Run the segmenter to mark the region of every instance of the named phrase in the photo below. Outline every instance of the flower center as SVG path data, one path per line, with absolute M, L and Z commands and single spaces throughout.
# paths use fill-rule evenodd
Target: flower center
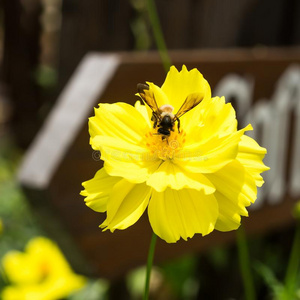
M 152 155 L 159 158 L 163 160 L 172 159 L 176 156 L 179 151 L 181 151 L 185 142 L 186 133 L 181 128 L 180 133 L 176 130 L 170 132 L 170 136 L 166 137 L 158 133 L 157 134 L 157 130 L 154 129 L 145 134 L 146 138 L 146 145 L 149 149 Z

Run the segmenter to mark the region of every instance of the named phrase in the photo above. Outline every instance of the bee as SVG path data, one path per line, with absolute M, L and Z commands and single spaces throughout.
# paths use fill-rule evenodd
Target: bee
M 153 128 L 156 129 L 157 127 L 157 134 L 162 135 L 163 140 L 168 138 L 174 129 L 175 123 L 177 120 L 177 126 L 179 134 L 180 132 L 180 122 L 179 118 L 186 113 L 195 107 L 203 100 L 204 96 L 202 93 L 193 93 L 188 95 L 176 114 L 173 114 L 173 106 L 166 104 L 158 108 L 157 102 L 156 102 L 153 91 L 150 90 L 148 84 L 138 84 L 137 89 L 139 94 L 145 103 L 149 106 L 152 111 L 152 116 L 151 120 L 153 123 Z

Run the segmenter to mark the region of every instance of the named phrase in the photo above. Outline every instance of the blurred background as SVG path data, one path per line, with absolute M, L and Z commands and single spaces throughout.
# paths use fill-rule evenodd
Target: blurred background
M 48 189 L 39 191 L 20 185 L 16 177 L 23 157 L 54 106 L 59 96 L 82 59 L 89 52 L 117 52 L 144 53 L 147 61 L 147 54 L 156 49 L 145 0 L 21 0 L 0 0 L 0 258 L 13 249 L 23 251 L 28 241 L 35 236 L 47 236 L 55 240 L 56 223 L 60 223 L 64 215 L 53 212 L 52 225 L 43 226 L 39 220 L 44 217 L 35 206 L 51 207 L 51 196 Z M 188 59 L 188 51 L 198 52 L 220 50 L 220 59 L 224 50 L 228 54 L 237 50 L 262 51 L 267 54 L 269 49 L 280 48 L 279 60 L 293 62 L 289 56 L 291 49 L 296 63 L 300 60 L 300 2 L 296 0 L 159 0 L 156 5 L 168 50 L 185 50 Z M 151 291 L 153 299 L 247 299 L 242 282 L 236 241 L 216 243 L 205 251 L 186 251 L 173 260 L 161 259 L 155 266 Z M 280 296 L 285 285 L 289 259 L 295 246 L 296 222 L 291 209 L 300 197 L 297 193 L 290 197 L 287 192 L 282 197 L 289 200 L 289 221 L 273 229 L 250 235 L 247 241 L 256 295 L 256 299 L 300 299 L 300 272 L 296 269 L 298 281 L 290 297 Z M 67 231 L 56 241 L 60 244 L 76 243 L 79 248 L 76 260 L 83 259 L 74 268 L 76 272 L 85 274 L 89 279 L 85 289 L 66 297 L 73 299 L 142 299 L 144 269 L 128 267 L 127 272 L 109 278 L 101 277 L 101 270 L 90 271 L 90 267 L 80 268 L 88 260 L 73 231 Z M 11 283 L 5 276 L 5 270 L 1 268 L 0 290 Z M 300 140 L 300 131 L 292 130 L 286 134 L 293 137 L 294 144 Z M 72 260 L 72 250 L 65 251 L 66 258 Z M 57 202 L 63 202 L 66 194 L 62 192 Z M 299 114 L 293 117 L 292 124 L 297 124 Z M 65 212 L 72 210 L 72 206 L 65 206 Z M 74 186 L 76 196 L 81 187 Z M 300 260 L 297 252 L 293 261 Z M 88 146 L 88 136 L 83 142 Z M 287 176 L 286 181 L 294 179 Z M 63 183 L 58 187 L 63 190 Z M 81 203 L 83 209 L 89 210 Z M 91 259 L 88 264 L 93 265 Z

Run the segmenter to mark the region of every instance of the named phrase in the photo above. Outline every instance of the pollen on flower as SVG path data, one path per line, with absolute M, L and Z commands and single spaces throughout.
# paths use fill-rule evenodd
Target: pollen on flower
M 146 140 L 146 145 L 149 149 L 152 155 L 157 157 L 162 160 L 172 160 L 183 148 L 185 141 L 186 133 L 181 129 L 179 133 L 177 130 L 171 132 L 170 137 L 164 138 L 154 130 L 151 131 L 145 134 Z

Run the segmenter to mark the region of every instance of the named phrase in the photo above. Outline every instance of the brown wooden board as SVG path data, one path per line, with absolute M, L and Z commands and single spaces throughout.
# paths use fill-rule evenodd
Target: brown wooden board
M 162 85 L 165 75 L 158 53 L 118 53 L 108 54 L 92 53 L 85 57 L 61 95 L 55 108 L 26 155 L 19 174 L 20 182 L 29 194 L 37 214 L 48 227 L 50 235 L 58 241 L 77 271 L 113 279 L 123 275 L 132 268 L 145 263 L 151 236 L 151 228 L 146 214 L 133 226 L 123 231 L 103 232 L 97 227 L 105 219 L 105 214 L 96 213 L 84 205 L 83 197 L 79 195 L 82 182 L 92 178 L 97 170 L 102 167 L 102 163 L 89 145 L 88 118 L 93 115 L 93 109 L 100 102 L 112 103 L 121 101 L 134 104 L 136 100 L 136 84 L 147 80 Z M 300 49 L 263 49 L 248 50 L 180 51 L 171 52 L 172 62 L 180 69 L 184 63 L 188 69 L 196 67 L 203 73 L 213 89 L 227 74 L 235 74 L 247 79 L 251 78 L 253 85 L 253 98 L 257 104 L 257 99 L 273 97 L 277 82 L 285 73 L 288 67 L 300 63 Z M 288 133 L 289 137 L 286 154 L 289 158 L 286 162 L 284 177 L 286 190 L 276 204 L 269 199 L 267 189 L 259 207 L 250 211 L 250 218 L 242 218 L 248 234 L 262 234 L 291 225 L 293 221 L 291 211 L 296 199 L 300 197 L 296 188 L 292 195 L 288 188 L 292 179 L 289 171 L 292 167 L 292 162 L 297 163 L 299 154 L 291 150 L 298 142 L 293 136 L 300 133 L 292 126 Z M 181 241 L 175 244 L 168 244 L 162 240 L 158 241 L 155 258 L 156 263 L 172 259 L 184 254 L 199 252 L 224 243 L 233 242 L 236 232 L 222 233 L 216 231 L 205 237 L 197 235 L 187 242 Z M 273 189 L 270 181 L 267 186 Z M 277 169 L 276 165 L 271 167 Z

